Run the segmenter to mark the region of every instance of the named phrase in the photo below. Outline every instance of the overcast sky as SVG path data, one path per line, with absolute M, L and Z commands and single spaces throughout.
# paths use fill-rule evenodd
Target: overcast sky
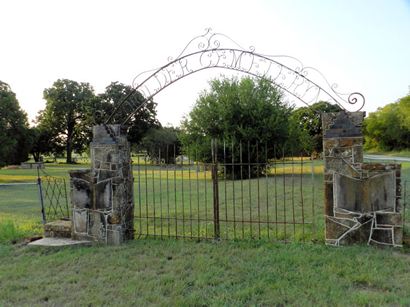
M 204 33 L 205 28 L 210 27 L 216 32 L 224 33 L 243 46 L 254 46 L 257 52 L 264 54 L 284 54 L 296 57 L 306 65 L 319 69 L 331 83 L 337 83 L 342 91 L 349 92 L 360 91 L 366 96 L 366 104 L 363 110 L 370 112 L 409 93 L 410 79 L 410 0 L 336 0 L 318 1 L 300 0 L 196 1 L 158 0 L 140 1 L 114 0 L 110 1 L 64 0 L 0 0 L 0 24 L 1 34 L 0 57 L 0 80 L 8 83 L 16 94 L 21 106 L 32 120 L 45 105 L 42 95 L 44 89 L 51 86 L 58 78 L 66 78 L 91 84 L 97 93 L 103 92 L 105 87 L 112 81 L 119 81 L 128 85 L 139 72 L 165 65 L 168 57 L 178 55 L 190 39 Z M 218 76 L 222 72 L 209 70 L 179 81 L 159 94 L 155 99 L 158 103 L 158 117 L 163 124 L 169 123 L 178 125 L 183 115 L 189 112 L 200 92 L 208 87 L 207 80 Z M 224 72 L 227 77 L 232 73 Z

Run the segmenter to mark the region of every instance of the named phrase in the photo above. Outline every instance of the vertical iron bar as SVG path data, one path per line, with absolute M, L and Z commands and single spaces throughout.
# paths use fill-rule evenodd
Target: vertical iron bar
M 57 188 L 58 192 L 57 202 L 57 206 L 59 207 L 61 215 L 64 215 L 64 212 L 62 206 L 60 204 L 60 199 L 63 198 L 64 195 L 63 194 L 62 187 L 59 185 L 65 185 L 65 179 L 60 179 L 56 181 L 58 182 Z
M 317 239 L 316 238 L 315 212 L 315 187 L 314 176 L 314 172 L 313 155 L 311 155 L 311 172 L 312 190 L 312 222 L 313 238 Z
M 284 223 L 284 238 L 286 243 L 287 237 L 287 226 L 286 207 L 286 187 L 285 168 L 285 146 L 283 146 L 282 153 L 282 164 L 283 182 L 283 196 L 284 194 L 283 201 L 283 205 L 284 213 L 283 211 Z
M 39 192 L 39 196 L 41 207 L 42 223 L 45 224 L 46 224 L 46 218 L 44 202 L 42 187 L 42 183 L 39 171 L 39 166 L 37 166 L 37 172 L 38 178 L 37 176 L 37 181 Z
M 66 182 L 64 178 L 63 180 L 64 192 L 66 207 L 67 218 L 71 217 L 70 216 L 68 202 L 67 195 Z
M 304 174 L 303 167 L 304 165 L 302 153 L 300 155 L 301 164 L 300 169 L 300 194 L 301 200 L 302 226 L 302 240 L 305 241 L 305 222 L 304 217 L 305 219 L 304 212 L 304 207 L 303 188 L 303 178 Z
M 49 176 L 47 181 L 49 189 L 51 189 L 51 197 L 50 195 L 47 199 L 47 193 L 46 196 L 46 202 L 48 199 L 49 204 L 48 209 L 47 211 L 47 205 L 46 207 L 47 213 L 46 211 L 46 216 L 50 217 L 50 215 L 53 220 L 57 212 L 55 206 L 54 202 L 55 194 L 55 182 L 54 178 L 50 177 Z
M 274 199 L 275 213 L 275 229 L 276 239 L 278 239 L 278 226 L 279 228 L 278 221 L 278 210 L 277 191 L 277 157 L 276 146 L 274 145 L 274 185 L 275 201 Z
M 235 198 L 235 162 L 234 155 L 235 157 L 234 150 L 234 143 L 232 139 L 231 149 L 232 161 L 232 197 L 233 215 L 233 221 L 234 235 L 234 239 L 236 239 L 236 217 Z
M 144 158 L 144 162 L 145 168 L 144 166 L 145 180 L 145 196 L 146 214 L 146 235 L 149 235 L 149 217 L 148 200 L 148 185 L 147 168 L 147 156 L 145 153 Z
M 407 198 L 407 188 L 408 184 L 407 180 L 403 182 L 404 188 L 404 192 L 403 199 L 404 197 L 403 208 L 403 227 L 407 226 L 406 225 L 406 214 Z
M 68 210 L 68 205 L 66 195 L 66 188 L 65 184 L 66 184 L 64 177 L 63 179 L 59 179 L 58 181 L 64 188 L 64 192 L 62 187 L 58 185 L 58 196 L 57 205 L 59 206 L 60 210 L 62 216 L 64 216 L 64 210 L 60 204 L 60 199 L 64 197 L 66 201 L 66 206 Z
M 207 183 L 207 174 L 206 176 L 207 170 L 207 165 L 208 164 L 204 163 L 204 172 L 205 194 L 205 230 L 205 238 L 208 238 L 208 210 L 207 201 L 208 197 L 207 192 L 208 194 Z M 211 148 L 212 146 L 212 141 L 211 143 Z
M 41 185 L 43 192 L 43 197 L 44 209 L 46 220 L 50 209 L 48 208 L 45 202 L 49 197 L 49 181 L 46 175 L 44 178 L 44 180 L 41 180 Z M 45 180 L 46 182 L 46 184 L 43 190 L 43 184 Z
M 154 159 L 152 156 L 151 161 L 151 165 L 152 187 L 153 209 L 153 221 L 154 233 L 154 237 L 156 234 L 156 209 L 155 192 L 155 178 L 154 173 L 155 167 L 154 163 Z
M 259 166 L 259 143 L 260 142 L 256 141 L 256 171 L 257 193 L 257 197 L 258 223 L 258 236 L 260 240 L 261 238 L 261 229 L 260 210 L 260 188 L 259 179 L 260 181 L 259 174 L 260 169 Z
M 141 183 L 140 164 L 140 155 L 138 155 L 137 157 L 138 169 L 137 167 L 138 179 L 138 195 L 139 213 L 139 237 L 142 233 L 142 211 L 141 192 Z
M 174 204 L 175 212 L 174 210 L 175 218 L 175 237 L 178 238 L 178 222 L 177 211 L 178 213 L 177 204 L 177 196 L 176 177 L 176 169 L 177 165 L 176 156 L 176 147 L 174 143 L 173 149 L 173 153 L 174 169 Z
M 193 231 L 192 218 L 193 220 L 192 213 L 192 192 L 191 173 L 191 155 L 192 154 L 188 153 L 188 171 L 189 189 L 189 201 L 190 219 L 190 234 L 191 240 L 193 237 Z
M 159 190 L 160 202 L 160 237 L 163 238 L 163 210 L 162 193 L 162 167 L 161 162 L 162 164 L 161 155 L 161 148 L 159 148 L 159 186 L 160 192 Z
M 197 150 L 195 147 L 195 153 L 196 169 L 196 179 L 197 197 L 197 230 L 198 240 L 200 237 L 200 206 L 199 187 L 199 167 L 197 154 Z
M 252 216 L 252 207 L 251 188 L 251 167 L 250 148 L 250 141 L 248 141 L 248 187 L 249 205 L 250 210 L 249 214 L 250 220 L 249 219 L 250 231 L 250 236 L 252 239 L 253 235 L 253 228 L 252 221 L 253 223 Z
M 243 177 L 243 161 L 242 148 L 242 144 L 241 140 L 239 144 L 240 148 L 240 171 L 241 189 L 241 210 L 242 228 L 242 238 L 243 240 L 245 235 L 244 224 L 244 202 Z
M 228 239 L 228 211 L 227 192 L 227 182 L 226 171 L 227 173 L 226 167 L 227 169 L 226 162 L 226 143 L 224 139 L 223 144 L 223 172 L 224 178 L 223 176 L 224 184 L 224 195 L 225 215 L 225 238 Z
M 181 159 L 181 194 L 182 216 L 182 236 L 185 237 L 185 206 L 184 183 L 184 172 L 183 159 L 183 155 L 180 155 Z
M 213 159 L 212 169 L 213 191 L 213 197 L 214 225 L 214 236 L 215 240 L 219 240 L 220 238 L 220 230 L 219 209 L 219 195 L 218 178 L 217 151 L 217 142 L 218 141 L 214 140 L 212 148 L 212 155 Z
M 296 226 L 295 215 L 295 211 L 294 192 L 294 172 L 295 174 L 294 167 L 294 154 L 293 150 L 291 150 L 291 154 L 292 172 L 291 179 L 292 189 L 292 193 L 291 191 L 292 197 L 291 201 L 292 205 L 292 213 L 293 231 L 293 237 L 295 240 L 296 234 Z
M 169 190 L 169 150 L 169 146 L 167 143 L 166 150 L 166 184 L 167 202 L 167 223 L 168 237 L 170 237 L 170 209 Z
M 266 188 L 266 211 L 267 229 L 267 234 L 268 240 L 270 237 L 270 227 L 269 208 L 269 193 L 268 174 L 268 165 L 269 167 L 268 159 L 267 148 L 267 144 L 265 141 L 265 181 L 266 185 L 265 190 Z
M 63 209 L 61 205 L 60 204 L 60 199 L 63 198 L 63 194 L 61 185 L 66 183 L 64 179 L 56 179 L 56 188 L 58 193 L 57 196 L 57 200 L 56 205 L 60 212 L 60 215 L 64 215 Z M 57 214 L 57 218 L 59 217 Z

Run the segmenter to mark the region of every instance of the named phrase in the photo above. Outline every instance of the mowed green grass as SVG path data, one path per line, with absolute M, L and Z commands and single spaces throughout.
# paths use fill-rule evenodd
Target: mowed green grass
M 410 250 L 361 246 L 334 248 L 325 246 L 319 237 L 323 234 L 323 219 L 321 209 L 317 208 L 317 229 L 320 243 L 313 244 L 306 238 L 307 243 L 299 243 L 293 236 L 293 224 L 287 229 L 291 243 L 280 243 L 276 241 L 274 224 L 269 237 L 262 231 L 261 240 L 252 240 L 258 236 L 257 224 L 253 225 L 253 235 L 250 236 L 249 225 L 245 225 L 246 235 L 241 239 L 242 228 L 236 228 L 239 240 L 205 241 L 171 239 L 145 239 L 133 241 L 119 247 L 101 246 L 62 249 L 38 248 L 0 243 L 0 305 L 153 305 L 230 305 L 234 306 L 269 305 L 410 305 Z M 7 231 L 14 236 L 24 236 L 41 233 L 41 217 L 36 186 L 0 187 L 0 232 Z M 284 176 L 278 175 L 276 185 L 274 177 L 262 178 L 259 183 L 259 208 L 266 209 L 266 191 L 281 190 L 285 182 L 285 192 L 277 195 L 280 205 L 285 200 L 288 205 L 286 220 L 293 221 L 292 203 L 288 203 L 289 197 L 294 194 L 296 213 L 300 213 L 300 191 L 292 191 L 292 180 L 295 187 L 298 179 L 306 182 L 307 188 L 312 177 L 306 174 L 298 177 Z M 165 191 L 159 189 L 159 175 L 161 179 L 161 189 L 165 188 L 163 179 L 166 172 L 148 168 L 147 181 L 153 180 L 153 189 L 142 180 L 140 188 L 149 190 L 147 194 L 136 195 L 136 211 L 149 201 L 148 214 L 160 214 L 161 196 L 163 215 L 167 204 Z M 196 190 L 195 172 L 189 173 L 176 174 L 176 193 L 170 196 L 184 201 L 184 213 L 189 214 L 190 198 L 193 205 L 212 194 L 205 193 L 205 181 L 200 179 L 197 184 L 202 184 L 199 195 L 187 193 L 191 178 L 191 189 Z M 220 182 L 221 220 L 227 210 L 228 216 L 233 217 L 233 207 L 240 208 L 241 182 Z M 68 178 L 68 170 L 79 166 L 64 167 L 54 166 L 45 170 L 52 175 Z M 30 170 L 0 170 L 0 176 L 30 176 Z M 250 186 L 252 193 L 258 194 L 258 184 L 255 180 L 243 181 L 245 200 Z M 258 213 L 257 197 L 245 202 L 249 209 L 244 214 Z M 318 203 L 322 202 L 320 174 L 314 174 Z M 221 239 L 228 233 L 228 238 L 233 239 L 234 230 L 221 223 Z M 149 231 L 161 231 L 161 225 L 149 224 Z M 268 194 L 268 203 L 274 204 L 274 194 Z M 309 200 L 309 190 L 301 192 Z M 190 231 L 190 224 L 185 222 L 186 231 Z M 17 228 L 10 231 L 10 221 Z M 139 191 L 137 178 L 134 191 Z M 162 224 L 162 231 L 166 233 L 166 224 Z M 235 210 L 236 217 L 241 218 L 241 209 L 238 214 Z M 312 217 L 307 209 L 306 218 Z M 135 225 L 138 231 L 139 223 L 138 218 Z M 213 186 L 207 181 L 207 189 Z M 270 219 L 276 216 L 270 211 Z M 269 215 L 260 215 L 264 220 Z M 300 236 L 301 228 L 295 231 Z M 139 177 L 136 170 L 133 177 Z M 150 178 L 149 171 L 155 174 Z M 208 228 L 211 237 L 212 227 Z M 310 209 L 308 200 L 305 205 Z M 302 216 L 295 214 L 297 219 Z
M 203 306 L 304 305 L 368 306 L 389 305 L 410 305 L 410 257 L 407 251 L 360 246 L 337 248 L 328 247 L 321 244 L 295 244 L 271 243 L 259 241 L 245 242 L 226 241 L 217 243 L 205 242 L 196 243 L 190 240 L 157 240 L 147 239 L 134 241 L 118 247 L 103 246 L 99 247 L 54 249 L 50 248 L 34 248 L 0 245 L 0 305 L 60 306 L 65 305 L 94 306 L 104 305 L 121 306 L 125 305 L 142 306 L 148 305 L 169 306 Z

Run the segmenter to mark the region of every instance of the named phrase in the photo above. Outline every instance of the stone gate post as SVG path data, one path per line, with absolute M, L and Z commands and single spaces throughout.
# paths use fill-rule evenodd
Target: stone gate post
M 363 142 L 362 125 L 365 112 L 349 112 L 343 111 L 336 113 L 324 113 L 322 117 L 324 162 L 324 205 L 326 228 L 325 236 L 327 245 L 341 245 L 357 243 L 364 243 L 382 245 L 401 246 L 403 230 L 400 197 L 401 199 L 401 183 L 400 176 L 401 165 L 397 164 L 363 163 Z
M 90 145 L 91 157 L 91 169 L 70 171 L 72 214 L 73 223 L 72 234 L 73 239 L 85 239 L 112 244 L 118 244 L 126 240 L 134 239 L 133 214 L 134 207 L 133 190 L 133 178 L 131 162 L 130 148 L 126 134 L 120 125 L 98 125 L 93 127 L 93 140 Z

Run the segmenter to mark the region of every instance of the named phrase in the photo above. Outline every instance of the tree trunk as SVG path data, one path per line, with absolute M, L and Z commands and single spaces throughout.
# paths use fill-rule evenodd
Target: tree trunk
M 32 152 L 33 157 L 35 162 L 40 162 L 40 153 L 38 152 Z
M 72 137 L 70 134 L 67 138 L 66 151 L 66 162 L 67 164 L 71 164 L 72 162 Z
M 67 134 L 66 153 L 66 162 L 67 164 L 71 164 L 72 163 L 72 159 L 73 141 L 74 131 L 75 121 L 71 120 L 69 120 L 67 126 Z M 72 113 L 69 117 L 69 118 L 73 118 L 73 117 Z

